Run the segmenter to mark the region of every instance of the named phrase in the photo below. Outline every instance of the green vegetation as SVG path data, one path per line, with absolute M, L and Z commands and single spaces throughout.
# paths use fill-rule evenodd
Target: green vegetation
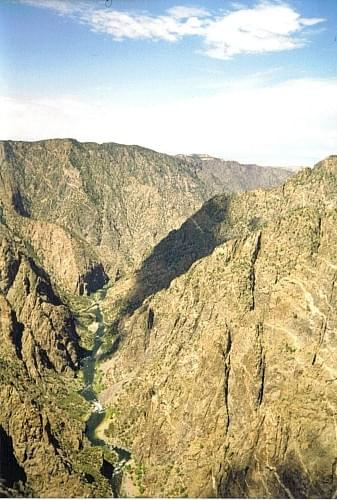
M 105 328 L 105 332 L 100 349 L 101 353 L 103 354 L 108 353 L 111 351 L 112 347 L 117 339 L 119 334 L 117 329 L 115 325 Z
M 105 388 L 106 390 L 106 385 L 104 384 L 103 383 L 104 374 L 102 370 L 97 367 L 97 364 L 94 375 L 94 378 L 92 386 L 94 392 L 97 394 L 101 393 Z
M 56 401 L 57 406 L 64 410 L 72 417 L 82 422 L 86 421 L 90 413 L 90 404 L 81 396 L 76 392 L 70 389 L 69 392 L 64 391 L 59 397 Z
M 133 460 L 133 461 L 125 466 L 126 470 L 129 476 L 133 483 L 136 487 L 142 496 L 145 491 L 144 477 L 146 471 L 145 466 L 143 463 Z
M 108 480 L 102 476 L 100 469 L 103 461 L 104 454 L 101 448 L 96 446 L 86 446 L 76 454 L 74 458 L 74 469 L 84 475 L 86 480 L 89 482 L 95 481 L 100 492 L 102 496 L 111 497 L 111 488 L 110 484 Z M 112 458 L 109 456 L 110 460 Z

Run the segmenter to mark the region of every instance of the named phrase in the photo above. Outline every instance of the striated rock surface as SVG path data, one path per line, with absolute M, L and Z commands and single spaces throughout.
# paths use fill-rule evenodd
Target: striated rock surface
M 107 388 L 101 393 L 101 401 L 111 407 L 108 434 L 110 442 L 131 449 L 135 462 L 123 479 L 127 491 L 131 482 L 143 496 L 301 497 L 335 497 L 337 485 L 337 442 L 336 425 L 337 403 L 337 337 L 337 156 L 319 163 L 313 170 L 304 170 L 279 188 L 216 198 L 207 204 L 177 231 L 172 233 L 156 247 L 137 274 L 135 286 L 124 300 L 119 327 L 119 346 L 115 353 L 102 364 Z M 113 290 L 106 308 L 113 307 Z
M 27 252 L 24 243 L 4 225 L 0 224 L 0 393 L 1 403 L 0 426 L 0 494 L 6 496 L 42 496 L 46 497 L 91 496 L 111 496 L 110 484 L 100 471 L 103 464 L 102 451 L 91 448 L 84 434 L 86 417 L 89 407 L 76 392 L 79 387 L 74 375 L 79 366 L 81 350 L 71 313 L 54 290 L 46 273 Z
M 291 173 L 281 169 L 262 169 L 248 168 L 244 170 L 238 165 L 220 175 L 222 166 L 217 169 L 218 177 L 197 174 L 199 170 L 187 159 L 169 156 L 136 146 L 126 146 L 115 144 L 80 143 L 70 139 L 33 142 L 35 143 L 5 141 L 0 143 L 0 198 L 7 223 L 31 246 L 43 266 L 61 286 L 72 292 L 81 293 L 93 291 L 103 286 L 107 278 L 116 279 L 139 266 L 155 245 L 173 229 L 178 227 L 201 206 L 203 202 L 217 192 L 248 188 L 252 186 L 268 186 L 272 183 L 280 183 Z
M 45 367 L 52 368 L 58 373 L 63 372 L 69 368 L 74 370 L 78 365 L 78 340 L 70 313 L 55 293 L 46 272 L 37 266 L 32 258 L 26 255 L 11 243 L 11 233 L 0 228 L 0 282 L 2 318 L 9 316 L 8 324 L 12 316 L 12 324 L 11 329 L 13 333 L 12 343 L 15 348 L 17 357 L 22 360 L 29 374 L 35 379 Z
M 267 191 L 263 189 L 238 195 L 231 192 L 282 183 L 292 172 L 201 157 L 173 157 L 131 145 L 81 143 L 68 139 L 29 143 L 9 141 L 0 143 L 0 391 L 2 410 L 0 417 L 0 495 L 112 497 L 111 476 L 116 466 L 106 450 L 90 444 L 84 433 L 90 409 L 78 392 L 84 385 L 78 372 L 83 358 L 93 346 L 98 326 L 107 332 L 97 353 L 100 364 L 92 384 L 106 410 L 97 429 L 96 444 L 105 439 L 132 457 L 123 476 L 120 494 L 147 496 L 309 497 L 334 496 L 337 489 L 335 469 L 337 461 L 335 365 L 337 250 L 337 157 L 328 158 L 313 170 L 303 170 L 283 186 Z M 93 298 L 78 297 L 102 288 L 110 278 L 114 285 Z M 95 300 L 100 302 L 98 315 L 89 310 Z

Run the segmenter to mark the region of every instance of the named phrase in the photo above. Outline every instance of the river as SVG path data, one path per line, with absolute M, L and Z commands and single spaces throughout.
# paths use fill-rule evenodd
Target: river
M 93 385 L 98 357 L 98 353 L 102 344 L 105 330 L 104 318 L 100 306 L 100 302 L 104 299 L 107 292 L 107 287 L 106 287 L 93 294 L 94 302 L 86 312 L 92 313 L 95 318 L 93 322 L 96 329 L 93 345 L 90 355 L 82 360 L 82 369 L 84 384 L 84 388 L 80 393 L 87 401 L 91 403 L 92 411 L 86 423 L 86 434 L 92 445 L 99 446 L 118 455 L 118 464 L 111 467 L 106 466 L 103 474 L 109 479 L 114 495 L 118 496 L 120 487 L 123 467 L 130 460 L 131 456 L 130 451 L 117 447 L 113 446 L 97 436 L 97 429 L 104 419 L 106 415 L 106 411 L 99 401 L 97 395 L 94 390 Z

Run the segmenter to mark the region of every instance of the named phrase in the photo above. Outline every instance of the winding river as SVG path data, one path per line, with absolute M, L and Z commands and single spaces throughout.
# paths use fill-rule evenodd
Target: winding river
M 118 465 L 111 468 L 107 467 L 107 471 L 104 475 L 109 479 L 114 495 L 118 496 L 123 467 L 130 460 L 131 456 L 130 452 L 124 449 L 110 445 L 102 439 L 97 436 L 97 429 L 104 419 L 106 415 L 106 411 L 98 400 L 98 398 L 93 388 L 96 366 L 98 359 L 98 354 L 103 341 L 105 330 L 104 318 L 100 306 L 100 302 L 104 299 L 107 292 L 107 287 L 100 290 L 94 294 L 94 302 L 87 311 L 93 314 L 96 330 L 92 349 L 89 356 L 83 359 L 82 364 L 82 368 L 84 383 L 84 388 L 80 393 L 87 401 L 91 403 L 92 411 L 86 423 L 86 434 L 92 445 L 99 446 L 117 454 L 118 458 Z

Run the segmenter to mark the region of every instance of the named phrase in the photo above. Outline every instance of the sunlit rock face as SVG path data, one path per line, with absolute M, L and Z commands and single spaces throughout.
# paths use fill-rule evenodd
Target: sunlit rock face
M 311 170 L 306 169 L 288 181 L 284 186 L 267 191 L 260 190 L 240 195 L 218 197 L 154 249 L 136 277 L 135 284 L 125 299 L 124 315 L 120 317 L 120 342 L 118 350 L 103 365 L 107 388 L 101 393 L 101 401 L 115 409 L 109 432 L 111 441 L 131 448 L 137 463 L 142 464 L 141 488 L 145 495 L 248 497 L 333 497 L 336 491 L 336 428 L 337 394 L 336 389 L 337 329 L 337 157 L 330 157 Z M 196 223 L 206 240 L 196 238 Z M 168 260 L 169 256 L 179 255 L 179 262 Z
M 153 247 L 172 230 L 176 229 L 208 199 L 217 192 L 242 190 L 253 187 L 279 184 L 291 173 L 283 169 L 269 169 L 252 166 L 243 170 L 239 164 L 229 170 L 224 166 L 217 167 L 217 175 L 199 175 L 195 165 L 185 157 L 180 158 L 158 153 L 141 147 L 113 144 L 80 143 L 72 139 L 41 141 L 32 143 L 11 141 L 0 142 L 0 197 L 7 222 L 30 244 L 48 272 L 71 292 L 85 294 L 102 287 L 108 278 L 116 279 L 133 270 L 147 257 Z
M 99 400 L 94 408 L 106 412 L 97 440 L 106 440 L 132 457 L 120 486 L 120 494 L 162 496 L 332 496 L 335 490 L 334 461 L 334 333 L 336 244 L 334 228 L 336 221 L 336 158 L 331 157 L 313 170 L 304 170 L 281 187 L 266 191 L 262 189 L 238 195 L 232 192 L 280 183 L 291 173 L 278 169 L 263 169 L 205 157 L 172 157 L 134 146 L 81 144 L 73 140 L 55 140 L 32 143 L 5 141 L 0 146 L 0 388 L 2 411 L 0 418 L 0 493 L 30 496 L 111 496 L 116 492 L 108 481 L 116 465 L 100 446 L 92 447 L 84 432 L 92 409 L 79 394 L 83 384 L 80 373 L 81 359 L 91 351 L 94 333 L 91 305 L 98 300 L 105 336 L 99 349 L 93 383 Z M 111 288 L 101 296 L 87 297 L 110 281 Z

